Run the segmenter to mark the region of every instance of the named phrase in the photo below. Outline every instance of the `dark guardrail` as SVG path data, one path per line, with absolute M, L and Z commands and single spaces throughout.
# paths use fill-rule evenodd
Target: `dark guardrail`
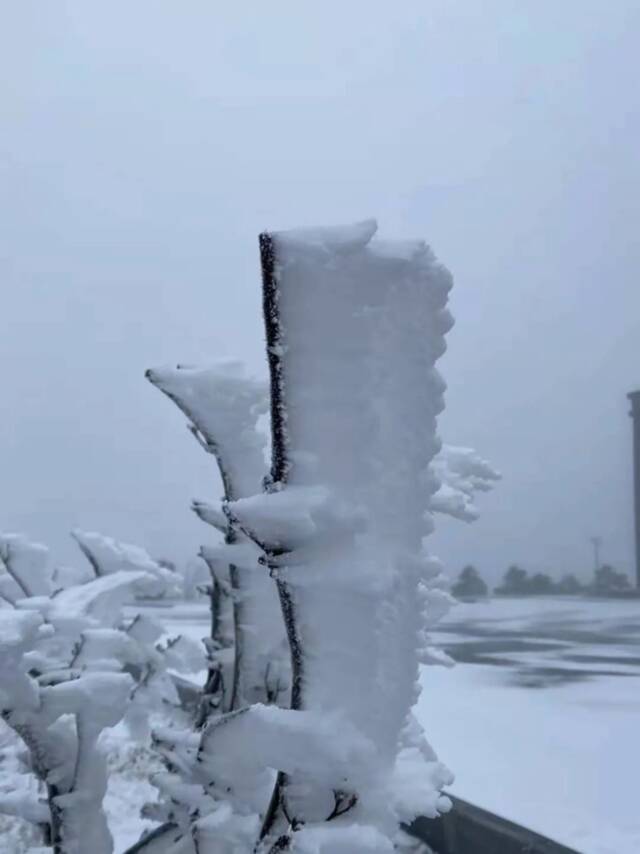
M 407 830 L 417 838 L 425 842 L 439 854 L 581 854 L 576 851 L 551 840 L 541 835 L 455 797 L 451 797 L 454 807 L 449 813 L 434 820 L 419 817 Z

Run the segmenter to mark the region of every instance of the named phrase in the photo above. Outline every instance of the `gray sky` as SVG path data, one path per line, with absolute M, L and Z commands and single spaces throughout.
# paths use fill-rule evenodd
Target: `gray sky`
M 241 356 L 257 372 L 264 373 L 256 234 L 262 229 L 346 222 L 374 215 L 386 235 L 425 237 L 455 275 L 452 310 L 457 318 L 441 368 L 450 386 L 441 434 L 451 443 L 473 445 L 501 469 L 505 478 L 495 494 L 481 499 L 483 518 L 473 526 L 443 523 L 432 544 L 454 571 L 470 560 L 495 579 L 512 560 L 534 569 L 589 571 L 591 534 L 604 537 L 604 558 L 629 571 L 632 567 L 630 427 L 625 393 L 640 384 L 639 95 L 640 4 L 635 0 L 343 0 L 318 3 L 127 0 L 22 0 L 3 5 L 0 41 L 0 392 L 0 529 L 23 531 L 50 544 L 61 560 L 75 555 L 66 533 L 73 526 L 88 527 L 181 559 L 194 551 L 207 533 L 187 508 L 191 497 L 216 497 L 220 490 L 210 462 L 187 434 L 181 415 L 142 379 L 146 367 L 168 362 L 204 362 L 218 356 Z

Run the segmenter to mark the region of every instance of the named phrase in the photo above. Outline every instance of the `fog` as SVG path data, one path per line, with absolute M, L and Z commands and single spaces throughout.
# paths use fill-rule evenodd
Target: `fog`
M 574 571 L 586 577 L 592 566 L 590 536 L 603 537 L 603 560 L 632 571 L 631 438 L 626 392 L 640 386 L 639 71 L 640 5 L 634 0 L 525 0 L 418 0 L 304 3 L 122 2 L 22 0 L 4 7 L 1 43 L 0 228 L 0 530 L 20 530 L 51 545 L 61 562 L 75 557 L 67 531 L 77 525 L 144 545 L 157 555 L 185 560 L 208 534 L 188 510 L 191 497 L 214 498 L 221 492 L 212 463 L 184 429 L 184 418 L 143 379 L 146 367 L 169 362 L 203 362 L 219 356 L 240 356 L 255 373 L 265 374 L 257 238 L 261 229 L 345 222 L 376 215 L 384 235 L 424 237 L 456 277 L 451 306 L 457 321 L 440 367 L 449 385 L 441 432 L 446 442 L 474 446 L 505 475 L 494 494 L 480 498 L 482 519 L 472 526 L 442 522 L 432 547 L 454 571 L 471 561 L 493 580 L 512 562 L 552 572 Z

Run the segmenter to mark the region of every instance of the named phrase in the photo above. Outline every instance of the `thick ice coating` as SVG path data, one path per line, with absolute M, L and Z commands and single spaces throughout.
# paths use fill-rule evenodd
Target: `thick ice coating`
M 425 646 L 424 628 L 432 598 L 444 595 L 431 589 L 434 566 L 424 554 L 423 539 L 431 530 L 430 501 L 440 484 L 429 467 L 440 448 L 435 419 L 443 407 L 444 384 L 434 365 L 445 349 L 444 336 L 453 323 L 446 307 L 452 277 L 424 243 L 376 241 L 374 220 L 343 228 L 305 230 L 263 235 L 262 245 L 268 351 L 272 379 L 273 466 L 271 494 L 233 503 L 228 510 L 235 521 L 264 545 L 272 569 L 278 575 L 295 659 L 297 658 L 298 708 L 337 717 L 345 721 L 345 738 L 352 731 L 376 746 L 377 758 L 365 774 L 353 767 L 353 778 L 362 781 L 342 822 L 349 824 L 348 840 L 360 838 L 354 827 L 361 827 L 361 835 L 376 832 L 391 840 L 407 811 L 396 806 L 388 786 L 402 789 L 401 778 L 408 773 L 416 777 L 416 758 L 424 763 L 424 779 L 431 781 L 434 805 L 447 806 L 436 790 L 450 778 L 415 731 L 409 737 L 409 712 L 417 694 L 418 663 Z M 319 785 L 311 795 L 306 779 L 304 798 L 295 777 L 281 778 L 283 813 L 306 823 L 307 834 L 327 792 Z M 342 851 L 364 850 L 354 842 L 331 835 Z M 412 763 L 399 748 L 412 749 Z
M 257 418 L 267 410 L 267 385 L 245 375 L 243 363 L 236 361 L 221 361 L 206 367 L 181 366 L 153 368 L 147 372 L 147 378 L 177 404 L 189 419 L 210 451 L 216 455 L 224 478 L 228 478 L 227 489 L 231 483 L 239 496 L 252 494 L 264 472 L 264 437 L 255 430 Z
M 452 321 L 446 306 L 452 279 L 423 241 L 378 241 L 374 219 L 348 226 L 263 234 L 260 239 L 271 400 L 272 465 L 261 492 L 261 447 L 255 424 L 265 396 L 235 365 L 153 370 L 147 376 L 187 414 L 203 447 L 216 456 L 222 475 L 225 499 L 220 507 L 200 500 L 193 505 L 198 516 L 226 536 L 224 545 L 204 547 L 201 553 L 212 571 L 212 616 L 230 601 L 234 620 L 216 619 L 223 628 L 233 625 L 233 657 L 214 631 L 211 646 L 216 662 L 234 662 L 232 702 L 207 713 L 194 733 L 166 730 L 154 734 L 168 767 L 155 781 L 164 798 L 155 814 L 165 822 L 143 851 L 224 854 L 290 852 L 314 854 L 355 854 L 398 851 L 400 826 L 419 813 L 434 816 L 450 807 L 441 790 L 452 781 L 412 717 L 420 662 L 449 663 L 430 644 L 427 630 L 446 610 L 451 598 L 441 589 L 440 564 L 425 552 L 424 541 L 433 526 L 434 497 L 443 484 L 465 496 L 482 487 L 479 461 L 453 454 L 440 467 L 434 459 L 442 447 L 435 428 L 445 386 L 435 368 Z M 271 653 L 274 627 L 286 627 L 291 675 Z

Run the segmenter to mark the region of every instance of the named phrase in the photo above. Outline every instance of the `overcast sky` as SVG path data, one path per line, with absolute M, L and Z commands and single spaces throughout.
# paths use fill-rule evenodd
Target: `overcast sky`
M 74 556 L 66 531 L 75 526 L 96 529 L 182 561 L 208 534 L 187 508 L 191 497 L 216 498 L 221 491 L 210 462 L 186 432 L 182 415 L 142 378 L 147 367 L 168 362 L 205 362 L 220 355 L 242 357 L 256 373 L 265 374 L 256 235 L 263 228 L 338 223 L 376 216 L 385 235 L 424 237 L 455 276 L 452 309 L 457 321 L 441 366 L 449 387 L 441 432 L 447 442 L 474 446 L 504 473 L 496 494 L 481 498 L 482 519 L 474 525 L 443 524 L 432 545 L 454 571 L 471 561 L 494 579 L 514 560 L 529 568 L 589 573 L 592 561 L 589 536 L 601 535 L 605 559 L 630 572 L 633 558 L 628 390 L 640 386 L 640 146 L 640 4 L 635 0 L 325 0 L 313 3 L 140 0 L 24 0 L 3 5 L 0 44 L 0 401 L 0 530 L 20 530 L 50 544 L 61 561 Z

